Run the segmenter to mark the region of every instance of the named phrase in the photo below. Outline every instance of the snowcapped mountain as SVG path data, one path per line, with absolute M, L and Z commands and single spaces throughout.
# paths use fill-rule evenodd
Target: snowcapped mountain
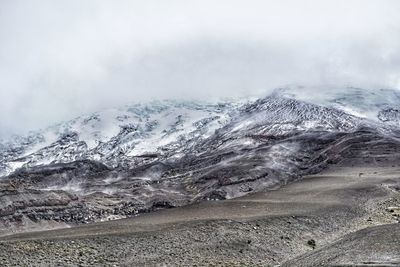
M 94 113 L 86 116 L 82 116 L 70 121 L 52 126 L 44 130 L 32 133 L 25 137 L 18 136 L 0 145 L 0 175 L 6 175 L 19 168 L 56 163 L 69 162 L 86 159 L 97 160 L 111 167 L 115 167 L 120 164 L 133 164 L 137 161 L 141 161 L 168 153 L 169 156 L 179 157 L 182 151 L 200 140 L 208 137 L 217 129 L 228 123 L 237 110 L 237 103 L 202 103 L 167 101 L 154 101 L 147 104 L 136 104 Z
M 293 98 L 318 105 L 335 108 L 356 116 L 400 126 L 400 112 L 400 91 L 393 89 L 383 89 L 375 90 L 350 87 L 346 88 L 334 88 L 331 90 L 324 90 L 324 94 L 319 94 L 317 88 L 292 87 L 277 90 L 276 94 L 285 97 Z
M 4 176 L 0 180 L 0 223 L 7 229 L 16 222 L 19 228 L 45 221 L 60 224 L 80 223 L 131 216 L 156 209 L 179 206 L 208 199 L 214 200 L 238 197 L 253 192 L 276 188 L 310 173 L 316 173 L 332 164 L 349 164 L 360 160 L 362 164 L 392 164 L 397 161 L 400 154 L 400 129 L 397 123 L 396 102 L 384 102 L 398 93 L 385 90 L 383 96 L 356 89 L 348 90 L 346 94 L 328 96 L 322 99 L 301 100 L 296 91 L 279 90 L 267 97 L 245 102 L 241 101 L 229 101 L 218 103 L 204 103 L 169 101 L 161 101 L 132 105 L 101 111 L 50 127 L 0 144 L 0 168 Z M 385 154 L 385 163 L 380 159 Z
M 191 147 L 208 138 L 218 130 L 229 124 L 231 128 L 231 134 L 243 131 L 252 132 L 252 128 L 261 129 L 263 134 L 278 135 L 293 131 L 302 131 L 310 129 L 348 131 L 358 126 L 363 119 L 351 115 L 337 109 L 315 105 L 281 96 L 276 93 L 268 97 L 247 103 L 238 102 L 202 103 L 171 101 L 155 101 L 145 104 L 136 104 L 113 109 L 108 109 L 52 126 L 24 137 L 16 136 L 11 141 L 0 144 L 0 175 L 7 175 L 22 167 L 29 167 L 60 163 L 64 163 L 87 159 L 99 161 L 108 166 L 114 168 L 120 166 L 130 167 L 162 157 L 180 157 L 189 151 Z

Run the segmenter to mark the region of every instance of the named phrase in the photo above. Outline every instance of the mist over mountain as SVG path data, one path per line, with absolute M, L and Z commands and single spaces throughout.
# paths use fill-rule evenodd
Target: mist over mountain
M 119 108 L 107 109 L 78 117 L 70 121 L 62 122 L 24 136 L 16 136 L 0 144 L 0 171 L 3 183 L 15 185 L 26 204 L 14 209 L 35 221 L 44 219 L 67 223 L 98 221 L 114 216 L 126 217 L 157 208 L 179 206 L 205 199 L 229 199 L 268 189 L 278 188 L 307 174 L 320 172 L 330 164 L 340 162 L 347 157 L 357 158 L 359 145 L 369 142 L 368 160 L 376 160 L 383 153 L 388 157 L 379 147 L 384 146 L 396 151 L 399 147 L 400 113 L 399 101 L 400 95 L 396 90 L 373 91 L 356 88 L 346 88 L 340 93 L 327 94 L 324 98 L 301 100 L 298 91 L 304 92 L 304 88 L 277 89 L 267 97 L 258 99 L 220 102 L 157 101 L 127 105 Z M 66 219 L 57 212 L 50 216 L 52 201 L 46 202 L 39 208 L 46 213 L 40 215 L 30 203 L 34 203 L 39 195 L 51 193 L 66 194 L 78 205 L 84 204 L 90 210 L 87 214 L 81 209 L 75 210 L 79 219 L 71 219 L 65 210 Z M 398 154 L 393 154 L 382 163 L 391 164 Z M 114 199 L 114 204 L 105 205 L 103 197 Z M 2 198 L 9 198 L 9 192 L 4 190 Z M 12 214 L 2 218 L 14 218 Z
M 200 4 L 181 1 L 171 1 L 167 4 L 159 1 L 119 1 L 115 4 L 104 1 L 88 1 L 83 5 L 81 1 L 28 3 L 18 1 L 3 1 L 0 5 L 0 96 L 0 135 L 7 136 L 45 127 L 50 124 L 71 119 L 82 114 L 135 102 L 166 99 L 201 100 L 251 96 L 264 97 L 278 87 L 295 86 L 300 85 L 315 88 L 315 93 L 323 94 L 334 89 L 351 86 L 378 90 L 382 88 L 399 88 L 399 32 L 398 1 L 322 1 L 312 0 L 298 1 L 286 0 L 279 3 L 272 1 L 204 1 Z
M 0 266 L 370 266 L 400 266 L 400 2 L 396 0 L 223 0 L 117 1 L 95 0 L 37 1 L 3 0 L 0 6 Z

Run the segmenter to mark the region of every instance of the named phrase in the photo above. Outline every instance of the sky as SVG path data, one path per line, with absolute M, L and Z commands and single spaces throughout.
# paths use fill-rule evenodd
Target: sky
M 126 0 L 107 1 L 103 0 L 0 0 L 0 136 L 23 133 L 86 113 L 132 102 L 171 98 L 207 100 L 230 97 L 261 96 L 278 87 L 299 85 L 317 88 L 316 93 L 322 94 L 331 88 L 350 86 L 368 88 L 400 88 L 400 1 L 396 0 L 217 0 L 148 0 L 144 1 Z

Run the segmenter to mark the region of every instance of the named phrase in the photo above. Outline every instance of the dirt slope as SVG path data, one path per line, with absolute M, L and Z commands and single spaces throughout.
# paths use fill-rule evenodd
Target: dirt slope
M 398 231 L 399 210 L 395 207 L 400 207 L 400 168 L 394 165 L 383 167 L 345 167 L 333 166 L 318 175 L 308 176 L 301 180 L 288 185 L 278 190 L 255 194 L 233 200 L 205 202 L 184 207 L 159 211 L 129 219 L 119 220 L 51 231 L 28 233 L 2 237 L 0 244 L 0 264 L 7 266 L 94 266 L 229 266 L 243 265 L 260 266 L 273 266 L 282 264 L 286 266 L 336 264 L 395 264 L 400 257 L 400 243 L 397 235 L 390 235 L 391 231 Z M 383 227 L 374 227 L 377 225 L 387 225 Z

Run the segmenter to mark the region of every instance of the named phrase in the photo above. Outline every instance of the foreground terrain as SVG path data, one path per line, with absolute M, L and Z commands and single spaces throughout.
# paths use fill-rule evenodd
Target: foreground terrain
M 324 100 L 301 99 L 295 92 L 279 90 L 266 97 L 242 102 L 201 103 L 169 101 L 130 105 L 82 116 L 24 136 L 17 136 L 0 143 L 0 266 L 209 266 L 215 265 L 228 266 L 242 265 L 251 266 L 400 266 L 399 246 L 400 180 L 400 94 L 392 90 L 381 90 L 377 93 L 348 87 L 344 92 Z
M 356 164 L 349 159 L 346 164 L 333 165 L 317 175 L 310 175 L 277 190 L 252 194 L 232 200 L 208 201 L 183 207 L 162 210 L 133 218 L 86 225 L 77 227 L 41 232 L 34 232 L 2 237 L 0 244 L 0 262 L 2 266 L 173 266 L 311 266 L 331 265 L 352 266 L 400 266 L 400 167 L 396 164 Z

